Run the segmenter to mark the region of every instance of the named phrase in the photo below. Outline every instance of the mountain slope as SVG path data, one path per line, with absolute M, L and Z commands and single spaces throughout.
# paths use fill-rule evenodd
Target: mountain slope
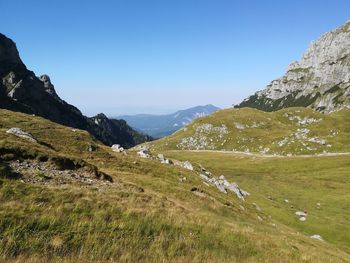
M 208 115 L 220 109 L 212 105 L 206 105 L 204 106 L 198 106 L 184 110 L 178 111 L 172 114 L 164 115 L 138 114 L 140 115 L 127 115 L 116 117 L 119 119 L 124 119 L 134 128 L 153 137 L 158 138 L 164 137 L 169 135 L 173 133 L 194 120 L 194 119 Z
M 162 150 L 214 150 L 248 152 L 273 155 L 306 154 L 336 153 L 343 152 L 350 152 L 350 144 L 347 138 L 350 136 L 350 110 L 346 109 L 332 114 L 326 115 L 307 108 L 289 108 L 273 112 L 265 112 L 249 108 L 233 109 L 221 110 L 213 114 L 199 119 L 170 136 L 149 144 L 153 149 Z
M 316 41 L 311 44 L 299 62 L 293 62 L 288 68 L 286 74 L 282 77 L 273 81 L 264 89 L 247 98 L 235 107 L 251 107 L 266 111 L 273 111 L 288 107 L 294 107 L 298 106 L 309 107 L 327 113 L 344 108 L 350 107 L 350 21 L 339 28 L 322 36 Z
M 157 159 L 145 159 L 138 157 L 132 152 L 116 153 L 92 137 L 86 131 L 68 128 L 39 117 L 0 109 L 0 228 L 1 232 L 0 247 L 1 260 L 6 261 L 35 262 L 113 262 L 258 262 L 350 262 L 350 256 L 330 243 L 317 241 L 275 221 L 262 211 L 257 210 L 248 198 L 244 201 L 229 193 L 225 195 L 214 187 L 204 184 L 197 172 L 170 165 L 162 164 Z M 11 127 L 17 127 L 32 135 L 36 142 L 7 133 Z M 89 151 L 90 145 L 94 146 L 94 151 Z
M 78 109 L 59 98 L 51 81 L 47 74 L 37 78 L 34 73 L 28 70 L 21 60 L 17 49 L 15 43 L 4 35 L 0 34 L 0 107 L 12 110 L 38 115 L 58 123 L 72 127 L 87 130 L 97 138 L 106 144 L 118 143 L 126 147 L 130 147 L 135 145 L 139 142 L 144 142 L 150 138 L 134 131 L 123 122 L 116 121 L 111 121 L 105 118 L 105 126 L 101 127 L 94 122 L 94 118 L 90 119 L 84 116 Z M 106 129 L 107 125 L 111 126 Z

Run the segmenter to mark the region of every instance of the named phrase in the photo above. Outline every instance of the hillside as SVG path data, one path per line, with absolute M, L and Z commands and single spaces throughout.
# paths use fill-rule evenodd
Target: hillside
M 192 163 L 202 163 L 213 172 L 223 174 L 230 180 L 234 180 L 244 189 L 249 189 L 253 194 L 248 199 L 257 204 L 261 210 L 270 215 L 279 222 L 295 229 L 301 233 L 306 233 L 310 235 L 317 234 L 321 236 L 323 240 L 334 244 L 345 251 L 350 252 L 350 227 L 348 223 L 350 219 L 349 201 L 350 195 L 349 190 L 350 180 L 349 174 L 350 168 L 350 156 L 326 156 L 312 157 L 308 156 L 286 157 L 251 156 L 237 153 L 217 152 L 170 151 L 163 153 L 169 158 L 174 158 L 180 160 L 188 160 Z M 306 211 L 307 215 L 304 221 L 296 216 L 297 211 Z
M 350 133 L 350 110 L 346 109 L 332 114 L 325 115 L 307 108 L 291 108 L 280 110 L 276 112 L 265 112 L 249 108 L 242 109 L 229 109 L 218 111 L 211 115 L 196 120 L 192 123 L 169 137 L 150 143 L 151 148 L 159 151 L 166 150 L 208 150 L 231 151 L 250 153 L 257 153 L 266 155 L 288 155 L 341 153 L 350 151 L 350 144 L 348 140 Z
M 161 138 L 169 135 L 175 132 L 180 129 L 184 126 L 190 123 L 195 119 L 208 115 L 220 109 L 212 105 L 206 105 L 204 106 L 198 106 L 183 110 L 178 111 L 174 113 L 165 115 L 140 114 L 136 115 L 130 115 L 118 116 L 117 119 L 121 119 L 125 120 L 134 128 L 138 130 L 155 138 Z
M 266 111 L 273 111 L 289 107 L 308 107 L 322 112 L 329 113 L 341 109 L 350 107 L 350 20 L 336 30 L 329 32 L 320 37 L 317 41 L 312 42 L 300 60 L 290 64 L 285 75 L 282 77 L 272 81 L 264 90 L 260 91 L 249 97 L 239 104 L 235 106 L 239 108 L 246 107 L 251 107 Z
M 58 96 L 49 76 L 45 75 L 38 77 L 31 71 L 27 69 L 20 57 L 15 42 L 0 33 L 0 108 L 3 108 L 41 116 L 52 121 L 71 127 L 87 130 L 94 136 L 105 144 L 110 145 L 118 143 L 126 147 L 131 147 L 137 144 L 151 139 L 151 138 L 135 131 L 123 121 L 110 120 L 103 115 L 103 126 L 96 122 L 97 116 L 93 118 L 88 118 L 81 113 L 77 108 L 67 103 Z
M 258 209 L 259 203 L 251 203 L 258 196 L 257 189 L 244 189 L 251 194 L 244 199 L 238 198 L 238 193 L 224 193 L 212 185 L 203 181 L 203 167 L 193 163 L 193 169 L 185 169 L 174 164 L 180 162 L 173 159 L 172 164 L 162 164 L 158 157 L 142 158 L 132 151 L 115 152 L 95 139 L 86 131 L 66 127 L 39 117 L 0 109 L 0 261 L 28 262 L 232 262 L 350 262 L 350 257 L 340 245 L 327 241 L 321 241 L 310 238 L 310 233 L 280 223 L 266 211 Z M 206 170 L 207 176 L 220 176 L 213 171 Z M 230 180 L 235 179 L 230 173 Z M 245 192 L 240 188 L 240 194 Z

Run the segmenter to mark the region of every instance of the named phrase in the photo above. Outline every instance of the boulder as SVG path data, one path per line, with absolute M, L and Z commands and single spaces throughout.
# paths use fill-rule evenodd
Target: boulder
M 315 239 L 321 241 L 323 241 L 323 238 L 319 235 L 315 234 L 315 235 L 310 236 L 310 238 Z
M 8 130 L 7 129 L 6 133 L 15 135 L 16 136 L 27 140 L 28 141 L 35 143 L 37 143 L 37 141 L 31 134 L 26 132 L 19 128 L 12 128 Z
M 141 157 L 142 158 L 151 158 L 149 147 L 150 146 L 144 145 L 136 147 L 140 150 L 137 153 L 137 155 Z
M 191 171 L 195 170 L 194 169 L 192 165 L 189 161 L 185 161 L 186 162 L 183 162 L 182 166 L 184 166 L 182 167 Z
M 111 147 L 112 151 L 117 152 L 119 153 L 124 151 L 124 148 L 122 147 L 118 144 L 113 144 Z
M 296 215 L 300 217 L 306 217 L 307 215 L 307 213 L 300 211 L 295 212 Z

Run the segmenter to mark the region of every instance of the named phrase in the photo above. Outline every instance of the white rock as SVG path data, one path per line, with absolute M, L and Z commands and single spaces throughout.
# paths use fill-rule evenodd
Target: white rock
M 193 169 L 194 169 L 192 165 L 189 161 L 185 161 L 184 163 L 183 161 L 183 168 L 193 171 Z
M 315 235 L 310 236 L 310 238 L 315 239 L 321 241 L 323 241 L 323 238 L 319 235 L 315 234 Z
M 144 151 L 142 151 L 142 150 L 136 153 L 142 158 L 150 158 L 150 155 Z
M 306 221 L 306 217 L 303 217 L 303 216 L 298 219 L 301 221 Z
M 115 144 L 111 146 L 112 151 L 117 152 L 119 153 L 124 151 L 124 148 L 122 147 L 118 144 Z
M 163 154 L 158 154 L 157 156 L 160 161 L 165 161 L 165 158 Z
M 7 129 L 6 133 L 15 135 L 16 136 L 27 140 L 34 143 L 37 143 L 37 141 L 31 134 L 26 132 L 19 128 L 12 128 L 8 130 Z
M 295 212 L 296 215 L 300 217 L 305 217 L 308 215 L 306 213 L 301 211 L 299 211 Z

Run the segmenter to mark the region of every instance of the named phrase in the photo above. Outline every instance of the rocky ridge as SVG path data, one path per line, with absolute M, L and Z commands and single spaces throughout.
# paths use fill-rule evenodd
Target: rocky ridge
M 304 54 L 300 61 L 296 61 L 290 64 L 285 75 L 278 79 L 272 81 L 264 90 L 259 91 L 234 107 L 251 107 L 266 111 L 273 111 L 288 107 L 298 106 L 309 107 L 325 113 L 329 113 L 341 109 L 350 107 L 350 20 L 336 30 L 329 32 L 320 37 L 317 41 L 312 42 Z
M 86 130 L 99 140 L 106 144 L 111 145 L 117 142 L 124 147 L 131 147 L 141 142 L 149 140 L 151 138 L 135 131 L 124 121 L 114 120 L 108 119 L 105 115 L 100 114 L 92 118 L 88 118 L 81 113 L 79 109 L 67 103 L 58 96 L 49 76 L 45 75 L 38 77 L 32 71 L 28 70 L 20 58 L 16 45 L 13 41 L 0 33 L 0 107 L 6 109 L 37 115 L 58 123 L 71 127 Z M 100 118 L 102 123 L 96 123 Z

